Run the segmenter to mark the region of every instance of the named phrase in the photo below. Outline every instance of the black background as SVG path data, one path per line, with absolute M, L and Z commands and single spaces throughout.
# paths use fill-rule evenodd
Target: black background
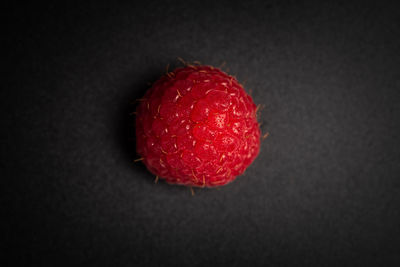
M 93 3 L 40 5 L 36 3 L 15 5 L 4 9 L 7 29 L 3 37 L 6 71 L 1 95 L 3 112 L 1 148 L 2 154 L 2 205 L 5 221 L 2 250 L 16 263 L 38 266 L 280 266 L 284 265 L 333 266 L 394 266 L 399 263 L 400 229 L 399 203 L 400 145 L 399 131 L 400 69 L 400 12 L 397 6 L 384 1 L 374 3 L 339 1 L 329 3 L 293 1 L 234 1 L 134 2 L 113 3 Z M 262 144 L 261 153 L 245 174 L 229 185 L 218 189 L 197 189 L 192 197 L 189 188 L 154 183 L 154 177 L 140 164 L 132 164 L 135 158 L 133 118 L 128 114 L 135 109 L 133 101 L 143 95 L 148 85 L 163 73 L 167 64 L 179 67 L 178 57 L 216 66 L 226 62 L 224 69 L 238 78 L 252 94 L 256 103 L 265 105 L 262 114 L 262 130 L 271 134 Z

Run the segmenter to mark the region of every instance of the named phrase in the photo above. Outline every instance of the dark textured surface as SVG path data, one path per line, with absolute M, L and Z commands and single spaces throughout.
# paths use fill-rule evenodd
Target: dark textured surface
M 400 67 L 399 8 L 394 4 L 339 3 L 332 4 L 262 1 L 255 3 L 226 4 L 204 1 L 156 4 L 147 1 L 139 5 L 125 3 L 110 5 L 21 5 L 6 9 L 7 32 L 3 35 L 7 64 L 1 96 L 3 112 L 1 146 L 2 186 L 1 203 L 5 220 L 2 241 L 6 253 L 16 252 L 13 261 L 40 266 L 80 265 L 91 266 L 258 266 L 273 265 L 394 266 L 399 264 L 400 229 L 399 202 L 400 144 L 399 133 Z M 270 133 L 259 156 L 243 177 L 218 190 L 197 190 L 193 198 L 187 188 L 152 183 L 154 178 L 142 165 L 131 163 L 135 156 L 131 138 L 134 133 L 130 102 L 144 94 L 147 82 L 154 81 L 164 70 L 167 63 L 177 66 L 176 56 L 217 66 L 223 62 L 252 93 L 256 103 L 264 104 L 262 130 Z

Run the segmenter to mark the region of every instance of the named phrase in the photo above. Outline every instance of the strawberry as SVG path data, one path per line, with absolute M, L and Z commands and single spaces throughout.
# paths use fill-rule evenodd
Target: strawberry
M 258 155 L 260 146 L 260 131 L 256 116 L 256 106 L 251 98 L 235 78 L 211 66 L 189 66 L 176 69 L 161 77 L 147 92 L 137 108 L 136 117 L 136 128 L 137 152 L 150 172 L 172 184 L 202 187 L 214 187 L 224 185 L 234 180 L 238 175 L 242 174 Z

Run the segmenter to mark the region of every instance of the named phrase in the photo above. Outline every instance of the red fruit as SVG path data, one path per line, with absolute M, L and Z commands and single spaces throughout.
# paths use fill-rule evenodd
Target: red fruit
M 190 186 L 209 187 L 220 186 L 232 181 L 237 176 L 243 173 L 259 153 L 260 141 L 260 130 L 256 118 L 256 107 L 251 98 L 244 90 L 237 80 L 218 69 L 208 66 L 189 66 L 184 68 L 179 68 L 161 77 L 146 93 L 137 109 L 136 120 L 137 152 L 143 158 L 143 162 L 151 172 L 170 183 Z

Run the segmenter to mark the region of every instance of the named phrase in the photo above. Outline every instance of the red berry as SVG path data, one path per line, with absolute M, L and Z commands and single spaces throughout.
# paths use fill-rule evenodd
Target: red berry
M 136 120 L 137 152 L 143 158 L 143 162 L 151 172 L 170 183 L 190 186 L 209 187 L 220 186 L 232 181 L 237 176 L 243 173 L 259 153 L 260 141 L 260 130 L 256 118 L 256 105 L 237 80 L 218 69 L 210 66 L 189 66 L 184 68 L 179 68 L 161 77 L 146 93 L 137 109 Z

